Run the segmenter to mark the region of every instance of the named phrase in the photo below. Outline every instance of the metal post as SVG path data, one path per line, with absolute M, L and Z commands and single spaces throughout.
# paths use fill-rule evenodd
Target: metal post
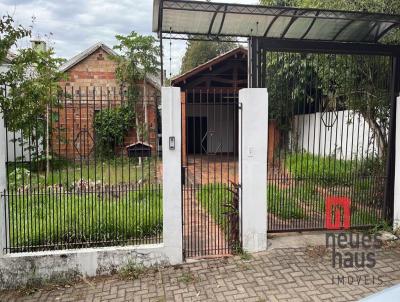
M 387 174 L 387 178 L 385 192 L 385 199 L 384 203 L 385 215 L 389 222 L 392 222 L 393 217 L 394 195 L 395 162 L 396 142 L 396 100 L 399 95 L 400 87 L 400 57 L 392 57 L 392 71 L 390 99 L 391 104 L 390 109 L 390 117 L 389 132 L 388 143 Z
M 8 218 L 7 220 L 6 202 L 7 200 L 5 194 L 4 194 L 7 186 L 6 167 L 6 157 L 7 159 L 6 150 L 6 146 L 7 145 L 3 144 L 0 149 L 0 256 L 5 254 L 5 250 L 7 246 L 7 224 Z M 0 112 L 0 138 L 3 143 L 6 137 L 6 130 L 4 122 L 3 116 Z
M 164 86 L 164 78 L 163 55 L 163 39 L 162 32 L 159 33 L 160 45 L 160 68 L 161 86 Z
M 248 54 L 249 66 L 249 88 L 258 88 L 259 63 L 258 48 L 258 39 L 252 37 L 252 38 L 249 39 L 249 49 Z
M 394 170 L 395 174 L 394 181 L 394 186 L 393 209 L 393 229 L 395 230 L 400 227 L 400 97 L 398 97 L 396 101 L 397 105 L 396 110 L 396 120 L 395 125 L 396 129 L 395 142 L 395 165 Z
M 251 88 L 252 86 L 252 64 L 251 66 L 252 58 L 252 40 L 250 37 L 248 40 L 248 54 L 247 59 L 248 57 L 247 63 L 248 77 L 247 75 L 248 84 L 248 88 Z

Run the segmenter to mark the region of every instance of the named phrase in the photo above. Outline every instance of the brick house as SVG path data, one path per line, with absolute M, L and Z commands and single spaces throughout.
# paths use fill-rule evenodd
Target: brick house
M 62 157 L 70 159 L 77 158 L 89 158 L 93 156 L 95 141 L 95 130 L 93 124 L 96 113 L 104 109 L 117 107 L 127 100 L 124 92 L 115 76 L 116 63 L 109 57 L 117 54 L 108 46 L 100 42 L 92 46 L 70 59 L 61 66 L 60 70 L 66 74 L 66 79 L 60 82 L 64 98 L 60 107 L 51 111 L 57 111 L 58 120 L 54 122 L 51 145 L 53 152 Z M 144 122 L 144 103 L 146 103 L 148 123 L 147 138 L 138 137 L 135 128 L 135 124 L 123 140 L 123 145 L 116 148 L 116 155 L 126 155 L 126 147 L 138 141 L 144 141 L 152 146 L 152 148 L 156 153 L 157 141 L 157 110 L 161 84 L 157 76 L 148 76 L 146 80 L 147 96 L 139 96 L 136 112 L 140 123 Z M 143 89 L 143 83 L 139 83 L 141 92 Z

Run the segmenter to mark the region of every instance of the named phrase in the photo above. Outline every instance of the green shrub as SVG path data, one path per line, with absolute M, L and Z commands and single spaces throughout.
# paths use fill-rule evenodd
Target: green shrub
M 104 156 L 111 156 L 115 153 L 114 148 L 123 144 L 124 138 L 128 132 L 132 127 L 134 120 L 134 113 L 132 108 L 128 105 L 125 105 L 120 107 L 114 108 L 104 109 L 97 113 L 96 114 L 94 120 L 94 127 L 96 135 L 96 148 L 98 153 Z

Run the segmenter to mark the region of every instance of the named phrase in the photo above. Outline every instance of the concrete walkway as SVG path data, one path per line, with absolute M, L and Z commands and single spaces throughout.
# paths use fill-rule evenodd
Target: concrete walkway
M 21 295 L 17 292 L 0 293 L 0 301 L 192 301 L 291 301 L 354 301 L 400 282 L 400 243 L 389 243 L 376 251 L 376 266 L 372 268 L 353 268 L 343 269 L 332 266 L 331 252 L 324 247 L 324 236 L 312 234 L 291 237 L 280 235 L 269 241 L 270 246 L 268 251 L 248 256 L 238 256 L 222 259 L 205 260 L 172 267 L 162 268 L 144 273 L 134 280 L 123 279 L 118 275 L 88 280 L 82 280 L 72 285 L 53 287 L 38 291 L 30 295 Z M 290 244 L 297 245 L 297 248 L 286 248 Z M 359 253 L 366 250 L 346 250 Z

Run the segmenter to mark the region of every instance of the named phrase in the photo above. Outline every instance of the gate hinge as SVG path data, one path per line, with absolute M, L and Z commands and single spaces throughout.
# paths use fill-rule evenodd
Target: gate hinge
M 242 110 L 242 103 L 238 103 L 238 109 L 241 110 Z

